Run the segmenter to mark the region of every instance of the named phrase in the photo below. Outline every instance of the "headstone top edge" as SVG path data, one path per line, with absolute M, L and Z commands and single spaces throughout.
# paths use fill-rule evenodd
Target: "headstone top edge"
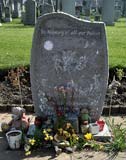
M 53 12 L 51 13 L 47 13 L 43 15 L 38 18 L 38 23 L 40 21 L 44 21 L 44 19 L 53 18 L 55 16 L 59 17 L 60 19 L 61 15 L 63 17 L 64 15 L 64 18 L 70 18 L 79 22 L 85 23 L 89 24 L 87 23 L 94 25 L 101 25 L 105 26 L 105 23 L 103 22 L 94 21 L 94 22 L 86 20 L 81 19 L 71 15 L 64 12 Z

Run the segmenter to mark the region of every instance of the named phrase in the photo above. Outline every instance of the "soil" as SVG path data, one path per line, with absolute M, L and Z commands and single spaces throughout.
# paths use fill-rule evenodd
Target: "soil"
M 0 106 L 10 106 L 15 104 L 16 105 L 33 105 L 31 90 L 30 85 L 30 76 L 29 67 L 21 67 L 19 68 L 12 69 L 8 70 L 0 71 Z M 119 81 L 118 77 L 117 78 L 116 73 L 115 68 L 109 71 L 109 74 L 108 87 L 111 83 L 114 75 L 117 81 L 118 80 L 120 83 L 121 85 L 117 87 L 117 94 L 112 94 L 111 90 L 109 89 L 107 90 L 106 97 L 104 104 L 106 106 L 121 106 L 126 107 L 126 69 L 124 69 L 124 76 L 123 76 L 121 81 Z

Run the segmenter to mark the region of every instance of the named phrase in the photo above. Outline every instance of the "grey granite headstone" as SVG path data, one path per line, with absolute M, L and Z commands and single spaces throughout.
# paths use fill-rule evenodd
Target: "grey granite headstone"
M 114 0 L 103 0 L 102 11 L 102 21 L 107 25 L 114 25 Z
M 10 7 L 5 7 L 5 20 L 3 21 L 7 22 L 11 22 L 12 21 L 11 14 Z
M 46 3 L 41 5 L 40 6 L 39 10 L 40 8 L 40 14 L 42 15 L 48 13 L 52 13 L 53 11 L 53 6 L 50 4 Z
M 123 0 L 122 3 L 122 15 L 125 16 L 126 16 L 126 0 Z
M 117 21 L 118 21 L 119 18 L 121 18 L 121 13 L 122 15 L 121 10 L 121 1 L 119 0 L 115 0 L 115 7 L 114 20 Z
M 68 0 L 70 1 L 66 0 L 61 0 L 62 6 L 62 11 L 64 12 L 72 15 L 75 16 L 75 0 Z
M 90 111 L 90 114 L 93 119 L 97 120 L 100 116 L 103 108 L 103 104 L 106 92 L 108 75 L 108 63 L 107 48 L 105 30 L 104 23 L 92 23 L 85 21 L 80 20 L 74 17 L 67 14 L 59 13 L 55 13 L 51 14 L 47 14 L 39 18 L 36 25 L 33 39 L 31 61 L 31 70 L 30 68 L 31 76 L 31 86 L 34 104 L 36 114 L 40 116 L 46 115 L 55 114 L 54 110 L 50 103 L 48 98 L 57 100 L 57 102 L 60 106 L 60 101 L 56 92 L 55 91 L 55 87 L 60 86 L 66 86 L 72 88 L 74 92 L 73 102 L 73 106 L 79 109 L 87 107 Z M 67 106 L 71 105 L 70 99 L 71 95 L 68 95 L 67 102 Z
M 0 2 L 0 27 L 2 24 L 1 25 L 2 16 L 2 4 Z
M 21 17 L 21 2 L 20 4 L 19 0 L 13 0 L 13 3 L 14 7 L 12 13 L 12 18 L 17 18 Z
M 25 11 L 24 24 L 27 25 L 35 25 L 36 21 L 36 2 L 33 0 L 28 0 L 26 1 L 25 2 Z

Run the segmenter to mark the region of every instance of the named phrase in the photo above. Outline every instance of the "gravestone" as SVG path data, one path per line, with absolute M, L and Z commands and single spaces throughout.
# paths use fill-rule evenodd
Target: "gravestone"
M 102 11 L 102 21 L 105 22 L 106 25 L 114 25 L 114 0 L 103 0 Z
M 115 0 L 115 3 L 114 8 L 115 6 L 114 19 L 115 21 L 119 21 L 118 20 L 121 16 L 121 1 L 119 0 Z
M 0 26 L 2 26 L 1 22 L 2 20 L 2 4 L 0 2 Z
M 36 2 L 33 0 L 27 0 L 24 5 L 25 5 L 25 9 L 24 22 L 25 25 L 35 25 L 36 21 Z
M 80 17 L 81 12 L 82 13 L 83 4 L 83 0 L 75 0 L 75 9 L 76 15 L 79 19 Z
M 11 14 L 10 7 L 5 7 L 5 17 L 4 21 L 7 22 L 11 22 L 12 21 Z
M 83 19 L 87 20 L 90 20 L 90 14 L 91 4 L 91 0 L 86 0 L 85 13 L 85 18 Z
M 126 0 L 122 0 L 122 15 L 125 16 L 126 16 Z
M 41 5 L 40 6 L 39 10 L 40 8 L 40 15 L 47 14 L 45 13 L 50 13 L 54 11 L 53 8 L 54 7 L 50 4 L 46 3 Z
M 13 7 L 12 14 L 12 18 L 17 18 L 21 17 L 21 2 L 20 4 L 19 0 L 13 0 Z
M 90 115 L 92 119 L 97 120 L 100 116 L 102 112 L 104 99 L 106 93 L 108 74 L 108 65 L 107 48 L 105 30 L 104 23 L 99 23 L 97 22 L 93 23 L 81 20 L 67 14 L 59 13 L 55 13 L 49 14 L 43 16 L 38 19 L 35 29 L 32 46 L 30 75 L 31 77 L 31 86 L 34 105 L 36 114 L 39 116 L 42 116 L 55 114 L 55 111 L 51 102 L 50 101 L 54 102 L 56 101 L 59 106 L 61 102 L 55 89 L 60 86 L 65 86 L 71 89 L 72 87 L 72 95 L 68 93 L 66 105 L 71 107 L 71 105 L 79 111 L 80 109 L 84 108 L 88 108 L 90 111 Z M 73 95 L 73 101 L 70 100 Z
M 72 15 L 75 16 L 75 0 L 68 0 L 70 1 L 66 0 L 61 0 L 62 6 L 62 11 L 64 12 Z

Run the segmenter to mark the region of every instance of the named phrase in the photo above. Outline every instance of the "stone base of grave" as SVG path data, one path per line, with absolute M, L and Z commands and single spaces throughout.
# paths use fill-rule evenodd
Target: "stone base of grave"
M 104 131 L 102 131 L 97 134 L 93 136 L 95 140 L 102 141 L 106 141 L 110 140 L 112 136 L 110 131 L 109 130 L 109 129 L 106 123 L 105 124 L 103 130 Z
M 0 25 L 1 26 L 2 26 L 1 22 Z

